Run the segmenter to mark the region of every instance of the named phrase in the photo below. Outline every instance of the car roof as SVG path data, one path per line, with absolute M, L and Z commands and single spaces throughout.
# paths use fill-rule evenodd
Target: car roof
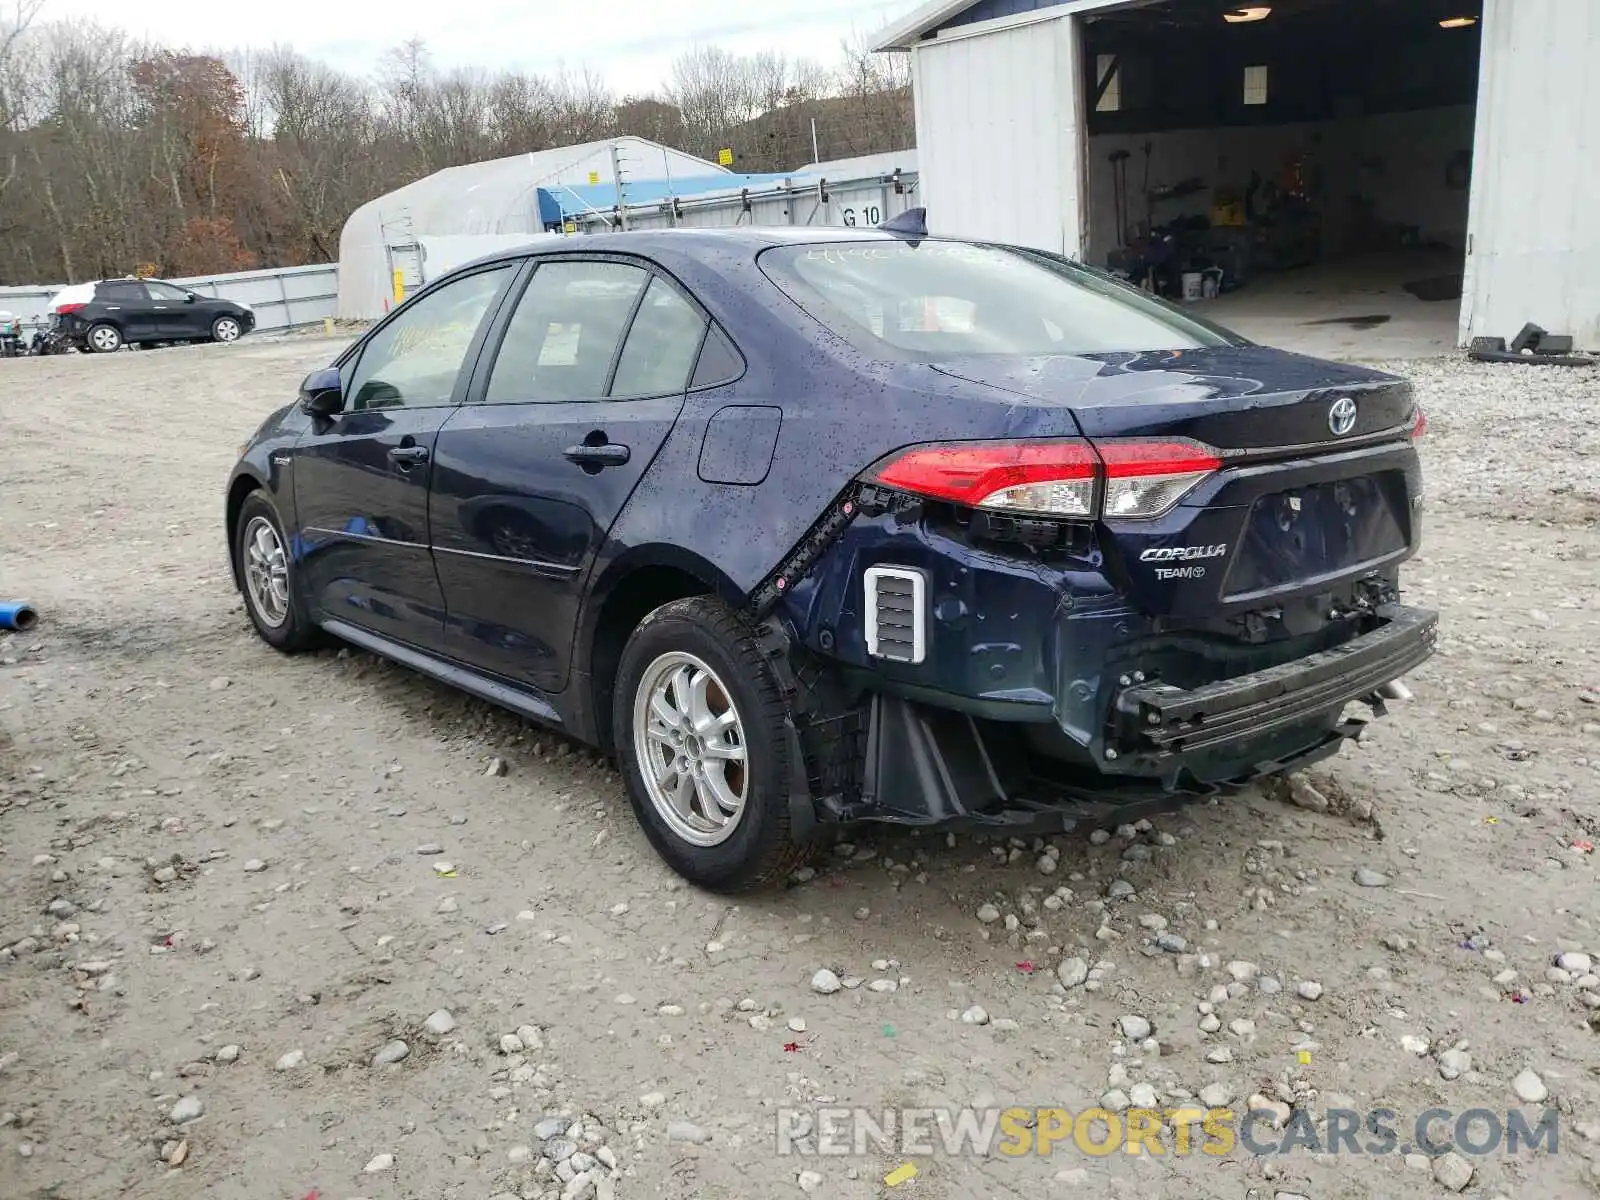
M 524 246 L 500 250 L 463 264 L 463 268 L 526 257 L 581 253 L 636 254 L 647 257 L 663 253 L 694 255 L 695 251 L 725 251 L 732 247 L 746 247 L 752 255 L 774 246 L 850 242 L 884 242 L 903 240 L 905 236 L 879 230 L 843 227 L 791 226 L 739 227 L 633 230 L 530 242 Z

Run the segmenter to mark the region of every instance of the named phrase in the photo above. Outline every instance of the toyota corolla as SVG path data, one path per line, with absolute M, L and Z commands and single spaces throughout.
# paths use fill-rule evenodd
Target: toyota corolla
M 1236 787 L 1331 755 L 1434 649 L 1435 614 L 1402 604 L 1399 569 L 1419 548 L 1423 495 L 1416 444 L 1426 423 L 1405 380 L 1257 346 L 1079 264 L 1034 250 L 928 237 L 917 212 L 878 231 L 768 229 L 635 231 L 504 253 L 455 270 L 406 300 L 262 424 L 227 484 L 225 521 L 236 581 L 260 637 L 285 652 L 332 638 L 387 657 L 597 746 L 615 757 L 644 832 L 673 869 L 711 889 L 754 887 L 793 871 L 833 825 L 865 821 L 920 825 L 958 821 L 1003 832 L 1070 828 Z

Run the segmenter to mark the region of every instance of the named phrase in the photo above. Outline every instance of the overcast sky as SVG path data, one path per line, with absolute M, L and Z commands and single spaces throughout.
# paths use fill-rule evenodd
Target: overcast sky
M 519 68 L 544 72 L 586 64 L 599 71 L 618 92 L 649 92 L 664 82 L 671 59 L 697 42 L 713 42 L 740 53 L 773 48 L 835 64 L 841 40 L 855 32 L 870 33 L 919 6 L 919 0 L 681 0 L 668 4 L 631 0 L 560 4 L 521 0 L 270 0 L 263 3 L 204 0 L 46 0 L 41 20 L 77 20 L 87 18 L 169 46 L 219 50 L 286 42 L 305 53 L 352 72 L 369 74 L 385 50 L 414 36 L 425 40 L 439 67 Z

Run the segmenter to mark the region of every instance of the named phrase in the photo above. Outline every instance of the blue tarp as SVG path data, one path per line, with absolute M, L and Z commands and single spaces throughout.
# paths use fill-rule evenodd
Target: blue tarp
M 787 174 L 725 174 L 666 180 L 629 180 L 623 187 L 623 197 L 629 205 L 664 201 L 671 197 L 684 199 L 715 192 L 736 192 L 747 188 L 753 190 L 767 188 L 793 177 Z M 618 204 L 616 185 L 609 183 L 562 185 L 538 188 L 539 216 L 546 227 L 558 226 L 565 217 L 596 211 L 609 212 Z

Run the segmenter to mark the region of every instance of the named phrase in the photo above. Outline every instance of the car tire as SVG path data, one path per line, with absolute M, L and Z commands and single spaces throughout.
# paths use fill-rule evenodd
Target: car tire
M 101 322 L 90 327 L 84 336 L 83 345 L 87 353 L 112 353 L 121 349 L 124 343 L 119 329 L 109 323 Z
M 313 623 L 295 584 L 290 543 L 274 505 L 265 493 L 259 490 L 250 493 L 242 503 L 233 534 L 233 553 L 246 611 L 261 638 L 274 648 L 289 654 L 313 647 L 320 639 L 320 630 Z
M 238 319 L 230 316 L 220 316 L 212 323 L 211 336 L 213 341 L 221 343 L 227 343 L 235 341 L 242 335 L 242 326 Z
M 720 893 L 753 890 L 781 880 L 809 860 L 817 843 L 793 837 L 789 800 L 791 763 L 788 698 L 748 623 L 718 599 L 703 596 L 670 602 L 649 614 L 633 632 L 620 658 L 613 701 L 614 744 L 632 806 L 648 840 L 669 866 L 692 883 Z

